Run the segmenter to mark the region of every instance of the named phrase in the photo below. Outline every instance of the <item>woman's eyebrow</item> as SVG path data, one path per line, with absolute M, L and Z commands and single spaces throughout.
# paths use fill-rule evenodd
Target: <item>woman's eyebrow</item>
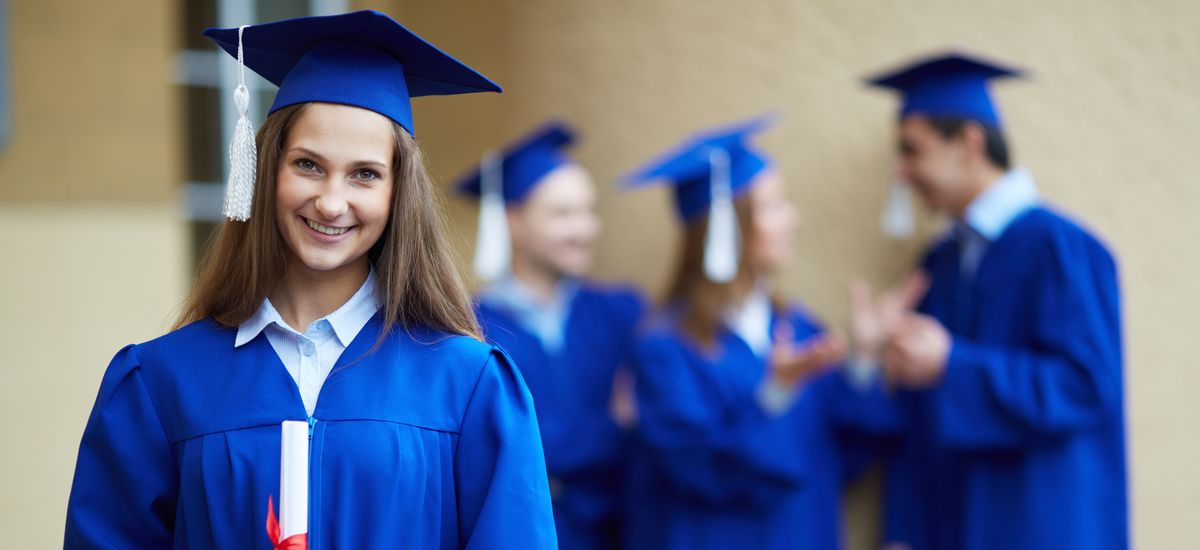
M 288 152 L 296 151 L 315 158 L 316 160 L 324 162 L 326 160 L 324 156 L 310 149 L 303 147 L 296 146 L 288 149 Z
M 389 168 L 387 164 L 379 161 L 363 159 L 349 162 L 349 166 L 360 167 L 374 167 L 385 171 Z M 326 157 L 308 148 L 300 146 L 288 148 L 288 152 L 298 152 L 311 157 L 323 163 L 327 162 Z
M 358 161 L 351 162 L 351 166 L 358 167 L 371 167 L 380 169 L 386 171 L 388 168 L 387 164 L 381 162 L 369 160 L 362 160 Z

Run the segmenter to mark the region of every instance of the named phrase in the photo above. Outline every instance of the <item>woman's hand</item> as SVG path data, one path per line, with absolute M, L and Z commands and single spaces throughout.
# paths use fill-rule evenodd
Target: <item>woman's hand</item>
M 777 326 L 774 337 L 774 343 L 769 360 L 771 382 L 782 387 L 790 387 L 807 380 L 829 369 L 844 358 L 847 347 L 846 338 L 839 332 L 826 333 L 813 336 L 798 344 L 793 342 L 794 332 L 790 324 L 782 320 Z
M 929 285 L 928 277 L 924 273 L 918 272 L 911 275 L 901 283 L 885 292 L 872 303 L 870 287 L 864 282 L 857 279 L 851 286 L 851 336 L 855 354 L 860 357 L 878 359 L 883 348 L 896 326 L 920 301 L 924 297 Z

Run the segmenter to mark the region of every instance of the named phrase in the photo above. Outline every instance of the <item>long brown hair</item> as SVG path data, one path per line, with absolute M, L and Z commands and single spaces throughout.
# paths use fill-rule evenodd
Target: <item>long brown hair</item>
M 708 280 L 703 269 L 705 242 L 708 225 L 708 213 L 703 214 L 687 222 L 684 228 L 683 239 L 671 281 L 665 297 L 665 306 L 679 308 L 681 327 L 686 334 L 704 344 L 712 344 L 726 312 L 730 306 L 741 301 L 753 288 L 759 275 L 753 266 L 751 259 L 754 254 L 754 213 L 749 194 L 744 194 L 733 201 L 740 231 L 741 252 L 737 275 L 728 283 L 716 283 Z M 772 302 L 778 308 L 778 299 L 773 297 Z
M 384 331 L 398 324 L 406 328 L 422 326 L 448 333 L 483 339 L 465 287 L 456 265 L 457 261 L 446 241 L 442 208 L 427 170 L 423 153 L 414 137 L 393 121 L 395 140 L 392 166 L 397 167 L 388 222 L 383 234 L 367 254 L 376 272 L 376 291 L 382 301 Z M 289 129 L 309 104 L 298 104 L 270 113 L 256 136 L 258 164 L 251 219 L 246 222 L 224 221 L 200 265 L 195 285 L 174 328 L 209 317 L 225 326 L 237 326 L 252 316 L 272 290 L 283 280 L 287 267 L 286 246 L 278 230 L 275 212 L 276 174 Z

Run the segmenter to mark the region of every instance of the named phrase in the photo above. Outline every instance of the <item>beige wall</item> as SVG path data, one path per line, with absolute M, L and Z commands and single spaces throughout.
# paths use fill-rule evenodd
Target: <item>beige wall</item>
M 154 206 L 122 207 L 106 206 L 0 205 L 0 254 L 6 265 L 0 290 L 0 342 L 4 381 L 0 388 L 0 486 L 0 530 L 6 533 L 5 548 L 50 548 L 61 545 L 64 515 L 79 439 L 108 361 L 121 346 L 147 340 L 167 331 L 186 286 L 188 259 L 185 229 L 174 208 Z
M 173 2 L 156 0 L 123 0 L 96 2 L 61 0 L 8 0 L 11 57 L 12 141 L 0 154 L 0 202 L 57 201 L 69 202 L 112 201 L 168 201 L 178 187 L 180 155 L 176 88 L 173 84 L 176 22 Z
M 451 179 L 468 166 L 483 148 L 519 134 L 552 114 L 566 116 L 586 133 L 578 154 L 602 186 L 602 210 L 608 230 L 596 271 L 600 277 L 632 280 L 653 291 L 661 288 L 676 230 L 665 191 L 617 194 L 612 180 L 692 130 L 779 108 L 785 122 L 761 141 L 774 154 L 806 216 L 795 263 L 778 278 L 784 292 L 803 299 L 834 325 L 846 322 L 845 281 L 858 274 L 880 284 L 902 275 L 919 250 L 917 243 L 891 243 L 878 235 L 876 221 L 891 163 L 893 98 L 861 87 L 859 77 L 915 54 L 954 44 L 1033 68 L 1034 81 L 1002 85 L 999 92 L 1019 161 L 1034 172 L 1045 195 L 1085 219 L 1112 244 L 1122 261 L 1127 317 L 1129 419 L 1136 541 L 1144 548 L 1176 548 L 1200 537 L 1200 479 L 1190 471 L 1200 460 L 1200 446 L 1193 423 L 1200 419 L 1200 401 L 1188 398 L 1200 379 L 1188 356 L 1192 312 L 1200 309 L 1200 294 L 1188 283 L 1200 263 L 1194 212 L 1200 201 L 1191 151 L 1200 140 L 1200 36 L 1195 2 L 1141 1 L 1036 2 L 1031 0 L 882 2 L 862 0 L 762 1 L 629 0 L 609 2 L 522 0 L 449 4 L 432 0 L 354 1 L 355 6 L 383 8 L 440 46 L 500 81 L 507 94 L 417 99 L 415 124 L 439 177 Z M 57 547 L 76 446 L 106 361 L 123 344 L 152 337 L 167 327 L 189 280 L 186 228 L 177 208 L 182 133 L 171 57 L 177 46 L 174 2 L 135 0 L 92 2 L 9 0 L 12 48 L 13 140 L 0 154 L 0 366 L 6 381 L 0 389 L 0 529 L 14 548 Z M 872 482 L 854 488 L 850 533 L 857 549 L 873 538 Z M 475 225 L 471 206 L 449 200 L 461 254 L 468 258 Z
M 61 548 L 64 512 L 80 436 L 107 362 L 122 345 L 162 334 L 185 291 L 190 263 L 185 227 L 178 202 L 181 146 L 171 56 L 175 49 L 173 3 L 154 0 L 84 2 L 61 0 L 8 0 L 10 17 L 12 140 L 0 153 L 0 351 L 0 442 L 0 527 L 6 548 Z
M 667 262 L 659 261 L 675 243 L 676 229 L 665 190 L 616 193 L 613 179 L 693 130 L 774 109 L 782 111 L 785 122 L 761 141 L 776 157 L 805 216 L 795 263 L 778 277 L 781 289 L 804 300 L 835 326 L 846 323 L 845 282 L 860 274 L 881 285 L 904 274 L 919 251 L 917 243 L 889 243 L 876 228 L 892 157 L 894 98 L 861 86 L 861 76 L 918 54 L 958 46 L 1033 69 L 1032 81 L 1005 83 L 998 88 L 1018 162 L 1032 170 L 1045 196 L 1088 222 L 1116 250 L 1122 265 L 1126 315 L 1128 415 L 1135 541 L 1143 548 L 1176 548 L 1200 537 L 1200 475 L 1192 473 L 1200 460 L 1200 400 L 1194 399 L 1200 372 L 1189 359 L 1200 293 L 1191 282 L 1200 262 L 1195 216 L 1200 200 L 1194 151 L 1200 139 L 1200 4 L 1184 1 L 1061 1 L 1025 0 L 880 2 L 876 0 L 759 1 L 632 0 L 611 2 L 513 0 L 451 11 L 441 2 L 394 1 L 391 13 L 496 79 L 508 90 L 498 99 L 417 100 L 417 127 L 449 124 L 455 131 L 422 136 L 439 174 L 453 176 L 472 162 L 480 136 L 515 137 L 549 116 L 564 115 L 586 133 L 578 154 L 600 183 L 607 234 L 595 273 L 602 277 L 632 280 L 657 291 L 665 282 Z M 873 482 L 856 488 L 851 501 L 851 535 L 857 549 L 873 538 Z M 473 209 L 456 205 L 451 209 L 465 237 L 473 235 Z M 459 106 L 489 110 L 482 121 Z M 504 28 L 499 34 L 490 24 L 476 36 L 480 19 Z

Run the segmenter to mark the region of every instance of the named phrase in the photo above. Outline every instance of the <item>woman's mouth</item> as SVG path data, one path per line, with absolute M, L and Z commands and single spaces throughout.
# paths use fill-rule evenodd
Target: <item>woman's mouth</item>
M 349 226 L 341 227 L 324 225 L 307 218 L 301 217 L 308 228 L 311 230 L 310 233 L 321 240 L 326 242 L 339 240 L 349 232 L 358 226 Z

